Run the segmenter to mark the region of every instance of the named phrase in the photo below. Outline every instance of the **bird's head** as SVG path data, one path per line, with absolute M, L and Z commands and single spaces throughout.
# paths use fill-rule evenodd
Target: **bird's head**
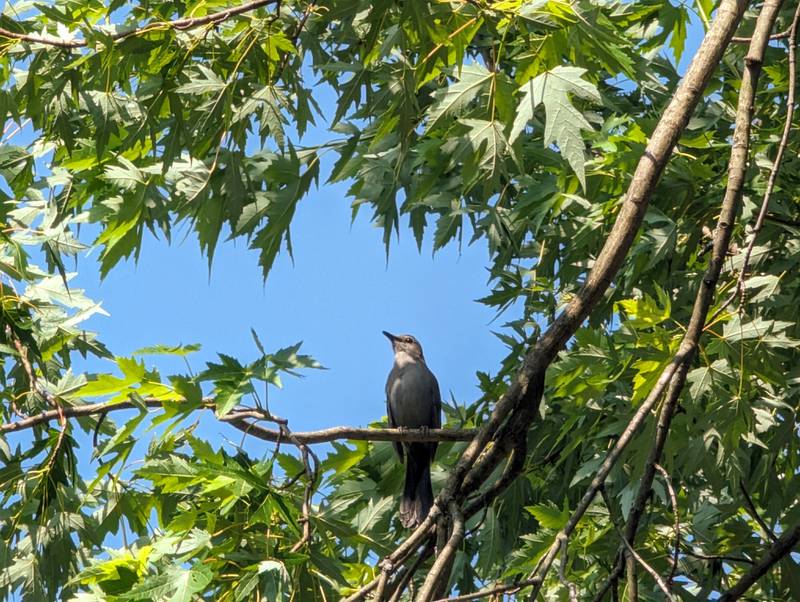
M 415 337 L 406 334 L 400 335 L 395 335 L 383 330 L 383 333 L 391 342 L 395 355 L 403 353 L 407 354 L 413 358 L 425 361 L 421 345 Z

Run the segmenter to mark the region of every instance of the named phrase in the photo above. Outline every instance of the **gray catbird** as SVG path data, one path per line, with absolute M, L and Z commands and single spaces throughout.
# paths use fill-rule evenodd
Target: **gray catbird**
M 426 364 L 420 343 L 411 335 L 393 335 L 383 330 L 384 335 L 391 341 L 394 353 L 394 364 L 386 382 L 387 410 L 390 427 L 409 428 L 441 428 L 441 398 L 437 380 Z M 400 520 L 405 528 L 415 527 L 425 519 L 433 503 L 430 468 L 437 446 L 436 442 L 395 442 L 395 447 L 401 460 L 406 462 L 405 484 L 400 504 Z

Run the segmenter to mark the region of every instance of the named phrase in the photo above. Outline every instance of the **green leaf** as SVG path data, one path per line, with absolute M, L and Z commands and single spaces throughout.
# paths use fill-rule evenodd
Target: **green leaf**
M 526 506 L 525 510 L 535 517 L 541 526 L 546 529 L 559 530 L 565 525 L 569 517 L 569 513 L 568 509 L 564 510 L 560 510 L 554 505 L 541 504 L 532 506 Z
M 671 312 L 669 297 L 658 289 L 660 300 L 664 305 L 662 309 L 650 295 L 644 295 L 640 298 L 624 300 L 617 302 L 618 306 L 626 313 L 626 323 L 636 329 L 644 329 L 652 327 L 669 319 Z
M 521 98 L 517 114 L 509 135 L 509 142 L 514 143 L 533 116 L 536 108 L 541 104 L 545 106 L 546 116 L 544 139 L 544 145 L 557 144 L 562 155 L 569 163 L 585 190 L 585 146 L 580 130 L 592 130 L 591 126 L 580 111 L 575 108 L 570 99 L 570 94 L 600 104 L 601 98 L 596 86 L 581 78 L 587 69 L 571 66 L 559 66 L 535 77 L 520 87 Z
M 195 65 L 191 80 L 175 89 L 179 94 L 192 95 L 203 95 L 209 93 L 221 92 L 227 87 L 227 83 L 209 68 L 203 65 Z
M 434 101 L 428 109 L 426 131 L 429 132 L 437 126 L 444 118 L 460 116 L 470 105 L 489 85 L 494 75 L 479 64 L 464 66 L 458 74 L 458 80 L 447 87 L 437 90 L 433 95 Z
M 171 346 L 160 344 L 151 346 L 144 347 L 132 352 L 132 355 L 168 355 L 185 356 L 200 351 L 202 345 L 198 344 L 178 345 Z

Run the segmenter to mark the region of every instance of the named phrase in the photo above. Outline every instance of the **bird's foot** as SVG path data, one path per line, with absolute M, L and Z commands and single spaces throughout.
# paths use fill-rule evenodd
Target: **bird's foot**
M 430 433 L 430 427 L 427 425 L 423 425 L 419 427 L 420 434 L 424 437 L 429 437 Z

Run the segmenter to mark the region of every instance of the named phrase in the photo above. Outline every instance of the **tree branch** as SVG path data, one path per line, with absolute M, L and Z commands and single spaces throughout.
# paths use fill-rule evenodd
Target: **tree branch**
M 672 485 L 669 473 L 659 464 L 655 464 L 655 468 L 663 476 L 671 502 L 674 520 L 674 546 L 671 570 L 666 582 L 670 587 L 677 571 L 679 559 L 681 538 L 680 523 L 680 516 L 676 492 Z
M 739 599 L 756 581 L 769 571 L 772 566 L 790 553 L 800 540 L 800 523 L 783 532 L 781 536 L 773 543 L 763 557 L 730 589 L 719 598 L 719 602 L 732 602 Z
M 741 305 L 744 305 L 746 290 L 746 281 L 750 261 L 757 237 L 762 229 L 766 219 L 771 219 L 789 225 L 798 225 L 767 215 L 770 199 L 776 183 L 777 177 L 788 143 L 794 113 L 796 90 L 796 50 L 798 21 L 800 21 L 800 4 L 798 4 L 790 27 L 787 33 L 788 40 L 789 66 L 786 117 L 776 156 L 771 168 L 758 216 L 750 234 L 750 239 L 746 247 L 739 276 L 735 288 L 729 297 L 721 304 L 712 317 L 710 322 L 714 321 L 737 297 L 741 296 Z
M 562 547 L 562 555 L 558 571 L 559 582 L 567 589 L 569 600 L 569 602 L 579 602 L 578 590 L 576 585 L 567 579 L 566 574 L 566 567 L 568 560 L 568 551 L 567 542 L 564 540 Z
M 608 455 L 576 509 L 545 555 L 543 563 L 533 576 L 541 578 L 534 586 L 532 596 L 536 596 L 554 560 L 561 539 L 569 537 L 588 508 L 611 469 L 663 393 L 667 390 L 667 399 L 663 404 L 655 440 L 637 496 L 626 526 L 625 541 L 631 545 L 648 496 L 655 471 L 654 465 L 660 457 L 668 432 L 670 421 L 705 324 L 706 315 L 711 303 L 730 240 L 732 228 L 742 191 L 749 144 L 749 131 L 755 88 L 769 34 L 780 7 L 780 0 L 767 0 L 759 16 L 753 42 L 745 60 L 747 67 L 742 82 L 729 171 L 729 179 L 715 235 L 713 255 L 697 295 L 689 325 L 678 352 L 659 378 L 656 385 L 642 404 L 612 450 Z M 713 52 L 703 49 L 720 21 L 727 18 L 728 27 L 734 25 L 743 7 L 722 4 L 715 21 L 681 84 L 685 86 L 698 68 L 703 75 L 710 66 L 704 62 Z M 720 56 L 725 46 L 725 40 L 718 40 L 713 46 L 714 56 Z M 666 118 L 675 102 L 674 98 L 664 117 Z M 680 87 L 675 98 L 681 98 Z
M 409 536 L 406 540 L 381 562 L 388 563 L 389 570 L 393 572 L 404 562 L 408 559 L 412 552 L 418 548 L 423 542 L 427 543 L 435 531 L 434 527 L 438 518 L 443 513 L 436 500 L 431 510 L 426 518 Z M 363 600 L 367 594 L 377 587 L 380 581 L 380 576 L 372 580 L 363 586 L 343 601 L 346 602 L 355 602 L 359 600 Z
M 511 594 L 515 593 L 527 585 L 524 581 L 519 583 L 496 586 L 480 590 L 476 592 L 440 599 L 435 602 L 464 602 L 505 593 Z
M 420 602 L 428 602 L 433 599 L 436 592 L 448 581 L 453 558 L 463 540 L 464 534 L 464 516 L 459 506 L 455 503 L 450 503 L 449 512 L 452 522 L 452 530 L 445 546 L 438 554 L 416 598 Z
M 765 216 L 765 220 L 766 220 L 796 228 L 800 228 L 800 220 L 795 220 L 774 214 L 768 214 Z
M 748 511 L 762 530 L 765 537 L 773 543 L 777 541 L 777 537 L 771 528 L 766 523 L 760 515 L 746 487 L 743 482 L 740 482 L 740 490 L 744 497 L 746 506 Z
M 434 551 L 434 543 L 432 538 L 426 545 L 422 552 L 418 555 L 414 562 L 403 573 L 392 587 L 394 591 L 389 599 L 389 602 L 399 602 L 403 593 L 408 586 L 416 572 L 422 564 Z
M 304 432 L 293 432 L 290 439 L 281 430 L 267 428 L 254 423 L 247 419 L 266 420 L 273 418 L 257 408 L 247 408 L 234 411 L 218 419 L 257 438 L 271 442 L 291 443 L 297 445 L 324 443 L 342 439 L 376 441 L 469 441 L 476 434 L 476 429 L 432 429 L 362 428 L 343 426 Z M 63 407 L 64 418 L 76 418 L 103 414 L 114 411 L 122 410 L 141 409 L 143 403 L 148 408 L 162 408 L 165 403 L 187 403 L 181 400 L 162 400 L 147 398 L 138 403 L 133 401 L 115 402 L 107 402 Z M 24 430 L 59 419 L 59 410 L 52 410 L 7 423 L 0 424 L 0 434 Z M 202 407 L 213 411 L 216 407 L 212 399 L 205 399 Z
M 536 416 L 543 391 L 544 373 L 557 354 L 602 297 L 624 261 L 645 215 L 650 197 L 680 135 L 687 124 L 747 5 L 746 0 L 724 0 L 714 21 L 669 105 L 661 118 L 637 167 L 614 225 L 582 288 L 526 355 L 523 365 L 512 384 L 496 405 L 491 416 L 465 451 L 440 496 L 445 500 L 461 491 L 470 491 L 488 475 L 508 451 L 507 447 L 525 433 Z M 480 465 L 471 470 L 491 438 L 495 445 L 481 459 Z
M 674 598 L 670 592 L 666 584 L 655 569 L 650 566 L 631 546 L 627 541 L 623 535 L 621 538 L 628 554 L 646 570 L 653 578 L 664 594 L 667 600 L 673 602 Z
M 774 34 L 770 35 L 769 40 L 774 41 L 789 38 L 790 36 L 790 30 L 787 29 L 781 32 Z M 734 36 L 731 40 L 732 43 L 743 44 L 751 44 L 753 37 L 738 36 Z
M 742 266 L 737 283 L 737 290 L 744 291 L 748 268 L 757 237 L 762 228 L 767 214 L 770 198 L 775 186 L 777 177 L 787 146 L 792 124 L 795 106 L 796 86 L 796 50 L 798 21 L 800 21 L 800 4 L 798 4 L 788 33 L 788 66 L 789 70 L 786 115 L 784 127 L 773 164 L 771 168 L 759 213 L 750 236 L 750 240 L 746 249 Z
M 129 31 L 117 32 L 106 36 L 113 41 L 118 41 L 154 30 L 161 29 L 169 29 L 186 30 L 209 24 L 217 24 L 231 17 L 245 13 L 270 4 L 277 4 L 280 0 L 255 0 L 207 15 L 202 17 L 184 18 L 163 22 L 156 22 Z M 68 40 L 37 34 L 29 34 L 11 31 L 0 27 L 0 37 L 47 45 L 67 49 L 72 49 L 88 47 L 89 43 L 85 40 Z
M 782 0 L 766 0 L 758 17 L 751 45 L 745 58 L 745 67 L 739 94 L 731 154 L 728 169 L 728 180 L 713 240 L 713 250 L 709 264 L 699 286 L 689 323 L 677 354 L 672 363 L 662 374 L 656 386 L 643 405 L 656 401 L 663 391 L 662 383 L 668 387 L 666 398 L 660 411 L 655 434 L 641 481 L 627 520 L 623 540 L 626 548 L 633 549 L 635 538 L 641 518 L 645 511 L 656 470 L 665 446 L 675 409 L 705 326 L 709 309 L 714 299 L 716 288 L 727 254 L 735 220 L 741 200 L 749 153 L 750 132 L 758 80 L 770 32 L 777 18 Z M 628 574 L 635 569 L 634 563 L 627 563 Z M 619 573 L 616 569 L 608 579 L 616 579 Z

